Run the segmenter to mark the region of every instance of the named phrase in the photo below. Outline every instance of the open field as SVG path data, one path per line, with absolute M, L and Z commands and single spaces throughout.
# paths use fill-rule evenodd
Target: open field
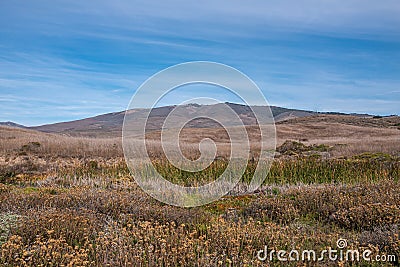
M 317 251 L 336 246 L 338 238 L 346 238 L 349 248 L 368 248 L 376 255 L 395 255 L 396 261 L 391 263 L 363 262 L 332 262 L 327 259 L 310 264 L 320 266 L 394 266 L 399 264 L 400 246 L 399 228 L 400 220 L 400 131 L 396 125 L 398 121 L 383 119 L 351 119 L 334 115 L 302 118 L 277 123 L 278 153 L 264 184 L 256 193 L 248 194 L 239 188 L 220 200 L 202 207 L 182 208 L 165 205 L 151 198 L 140 189 L 130 175 L 123 158 L 120 137 L 107 138 L 71 137 L 0 126 L 0 266 L 267 266 L 303 266 L 304 261 L 280 263 L 275 259 L 272 263 L 257 260 L 257 252 L 267 246 L 270 250 L 313 249 Z M 214 180 L 226 167 L 226 159 L 222 154 L 210 168 L 194 176 L 176 169 L 161 158 L 154 157 L 153 161 L 158 170 L 175 183 L 185 185 L 196 185 Z M 189 150 L 203 135 L 224 141 L 225 136 L 219 129 L 185 129 L 182 136 Z M 256 162 L 250 162 L 240 184 L 245 185 L 252 175 Z M 157 132 L 147 138 L 154 139 L 153 148 L 157 150 Z M 252 133 L 250 125 L 247 130 Z
M 61 0 L 0 0 L 0 176 L 0 267 L 359 267 L 400 267 L 400 0 L 373 1 L 297 0 L 214 1 L 152 0 L 81 1 Z

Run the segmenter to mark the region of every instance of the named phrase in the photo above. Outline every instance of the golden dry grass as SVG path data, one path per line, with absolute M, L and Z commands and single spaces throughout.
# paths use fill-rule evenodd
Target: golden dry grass
M 394 126 L 400 123 L 398 117 L 377 119 L 369 118 L 362 118 L 351 116 L 326 115 L 313 117 L 302 118 L 276 123 L 277 139 L 277 146 L 281 145 L 287 140 L 301 141 L 306 144 L 324 144 L 335 147 L 331 152 L 332 156 L 350 156 L 366 152 L 381 152 L 396 155 L 400 153 L 400 126 Z M 63 136 L 55 134 L 48 134 L 35 131 L 2 126 L 0 130 L 0 149 L 2 155 L 18 151 L 23 152 L 23 146 L 28 145 L 33 142 L 40 142 L 40 147 L 34 149 L 41 155 L 53 155 L 71 157 L 88 157 L 92 156 L 111 157 L 122 157 L 121 137 L 109 138 L 96 138 Z M 224 129 L 192 128 L 186 128 L 180 133 L 182 147 L 189 151 L 185 154 L 197 153 L 198 149 L 198 143 L 204 138 L 209 138 L 216 141 L 220 155 L 228 155 L 230 149 L 228 136 Z M 258 151 L 259 131 L 257 127 L 251 126 L 246 127 L 254 151 Z M 154 141 L 152 146 L 156 154 L 161 154 L 160 146 L 157 142 L 160 138 L 160 131 L 154 131 L 147 134 L 147 139 Z
M 163 205 L 152 199 L 133 184 L 125 188 L 99 188 L 93 184 L 84 186 L 62 187 L 50 183 L 45 186 L 23 187 L 8 185 L 0 192 L 0 212 L 2 216 L 18 215 L 17 219 L 10 223 L 6 241 L 1 246 L 0 262 L 2 266 L 165 266 L 265 266 L 256 257 L 256 253 L 266 245 L 273 249 L 312 249 L 321 250 L 330 246 L 334 248 L 337 238 L 346 238 L 352 248 L 369 247 L 373 252 L 398 255 L 400 242 L 398 235 L 399 201 L 398 183 L 382 181 L 377 184 L 367 184 L 351 186 L 299 186 L 286 189 L 277 187 L 274 192 L 256 195 L 228 197 L 204 207 L 188 209 Z M 333 262 L 326 261 L 315 264 L 319 266 L 336 266 Z
M 0 126 L 0 266 L 265 266 L 269 263 L 259 261 L 255 254 L 266 245 L 271 249 L 314 249 L 318 251 L 335 246 L 338 238 L 347 238 L 350 248 L 369 248 L 376 254 L 396 255 L 398 261 L 374 266 L 391 266 L 399 264 L 400 245 L 399 230 L 400 219 L 399 162 L 399 130 L 389 125 L 391 121 L 378 124 L 362 121 L 338 122 L 336 116 L 334 122 L 319 118 L 306 121 L 285 122 L 277 125 L 278 145 L 288 140 L 301 140 L 304 144 L 290 144 L 280 148 L 282 156 L 274 162 L 266 184 L 255 194 L 237 194 L 240 190 L 206 206 L 188 209 L 165 205 L 151 198 L 139 188 L 130 174 L 123 160 L 120 140 L 116 138 L 90 138 L 62 136 Z M 196 153 L 196 142 L 203 136 L 225 141 L 224 132 L 205 129 L 187 129 L 182 133 L 185 140 L 185 149 L 192 155 Z M 176 172 L 155 153 L 160 171 L 170 175 L 174 182 L 190 182 L 183 172 Z M 311 264 L 318 266 L 367 266 L 371 263 L 339 263 L 326 260 Z M 207 178 L 214 178 L 224 167 L 224 160 L 215 163 L 218 168 L 208 170 Z M 305 266 L 307 262 L 280 263 L 275 260 L 270 266 Z M 157 152 L 156 132 L 148 136 L 152 141 L 153 150 Z M 326 158 L 318 157 L 313 154 L 327 150 L 330 156 Z M 248 179 L 256 162 L 252 162 L 244 180 Z M 257 132 L 248 127 L 250 134 L 257 139 Z
M 0 147 L 1 155 L 13 154 L 17 153 L 24 154 L 24 152 L 32 152 L 44 156 L 46 155 L 66 157 L 82 157 L 99 156 L 107 158 L 121 156 L 122 147 L 120 138 L 98 138 L 76 137 L 65 136 L 61 135 L 44 133 L 32 130 L 21 129 L 17 128 L 1 126 L 0 129 Z M 39 144 L 39 146 L 35 146 L 34 142 Z

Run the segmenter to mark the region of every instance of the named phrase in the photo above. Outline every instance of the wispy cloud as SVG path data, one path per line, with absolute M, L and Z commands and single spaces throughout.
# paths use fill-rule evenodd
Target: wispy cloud
M 125 1 L 53 1 L 47 0 L 27 1 L 17 0 L 0 2 L 0 120 L 11 120 L 30 125 L 78 118 L 122 109 L 126 107 L 133 92 L 146 78 L 168 66 L 186 61 L 197 60 L 210 60 L 232 65 L 247 74 L 259 84 L 271 104 L 283 104 L 290 107 L 324 110 L 388 114 L 400 113 L 400 76 L 400 2 L 396 0 L 374 1 L 355 0 L 343 1 L 328 0 L 324 1 L 313 0 L 293 1 L 289 0 L 255 1 L 248 3 L 239 0 L 227 1 Z

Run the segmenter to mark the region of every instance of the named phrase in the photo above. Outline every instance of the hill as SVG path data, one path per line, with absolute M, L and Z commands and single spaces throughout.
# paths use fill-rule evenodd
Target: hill
M 96 116 L 79 120 L 45 125 L 28 128 L 49 133 L 60 133 L 75 136 L 87 136 L 91 137 L 102 136 L 108 136 L 112 137 L 120 135 L 125 114 L 125 110 Z M 291 109 L 272 106 L 271 110 L 276 121 L 283 121 L 294 118 L 305 117 L 315 115 L 315 112 Z M 153 130 L 157 130 L 161 129 L 162 124 L 165 119 L 176 106 L 155 107 L 151 112 L 148 121 L 149 129 Z M 231 103 L 227 103 L 239 116 L 245 125 L 253 125 L 256 121 L 249 106 Z M 203 113 L 211 114 L 218 104 L 212 105 L 206 105 L 190 104 L 183 107 L 188 110 L 188 114 L 199 113 Z M 210 120 L 198 119 L 191 122 L 188 127 L 191 128 L 213 128 L 217 125 Z M 134 113 L 139 117 L 148 112 L 148 109 L 134 109 L 127 112 L 130 114 Z M 253 109 L 266 108 L 261 106 L 254 106 Z
M 0 126 L 16 127 L 19 128 L 26 128 L 25 126 L 9 121 L 5 122 L 0 122 Z

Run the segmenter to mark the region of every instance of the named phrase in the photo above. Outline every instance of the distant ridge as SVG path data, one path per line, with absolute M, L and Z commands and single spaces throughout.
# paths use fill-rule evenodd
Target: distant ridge
M 50 124 L 32 127 L 28 127 L 12 122 L 0 122 L 0 126 L 5 126 L 31 129 L 49 133 L 56 133 L 75 136 L 100 137 L 115 137 L 120 136 L 126 111 L 120 111 L 96 116 L 78 120 Z M 276 123 L 281 123 L 298 119 L 305 119 L 308 117 L 322 115 L 335 115 L 364 118 L 374 118 L 374 116 L 366 114 L 347 114 L 336 112 L 319 112 L 271 106 L 271 110 Z M 160 130 L 164 120 L 168 115 L 176 106 L 164 106 L 155 108 L 151 111 L 148 122 L 148 129 L 153 130 Z M 238 115 L 245 125 L 253 125 L 257 122 L 251 109 L 263 109 L 263 106 L 248 106 L 240 104 L 230 103 L 226 102 Z M 211 115 L 217 104 L 222 106 L 222 103 L 210 105 L 190 104 L 183 106 L 190 114 L 201 111 Z M 198 119 L 189 123 L 189 128 L 211 128 L 216 127 L 216 124 L 210 120 Z M 148 109 L 139 108 L 127 111 L 128 114 L 135 114 L 135 116 L 140 116 L 148 111 Z
M 26 126 L 19 124 L 9 121 L 5 122 L 0 122 L 0 126 L 16 127 L 19 128 L 27 128 Z
M 44 125 L 29 128 L 44 132 L 53 133 L 61 133 L 70 135 L 99 136 L 100 133 L 103 136 L 120 136 L 125 113 L 125 111 L 115 112 L 78 120 Z M 270 106 L 271 110 L 276 121 L 282 121 L 288 119 L 315 115 L 315 112 L 283 108 L 282 107 Z M 160 128 L 161 124 L 160 124 L 176 106 L 165 106 L 155 108 L 150 112 L 149 122 L 150 128 L 155 130 Z M 237 113 L 244 123 L 246 125 L 255 124 L 255 119 L 250 107 L 245 105 L 230 103 L 225 103 L 228 105 Z M 188 112 L 196 112 L 196 110 L 205 109 L 212 110 L 214 105 L 222 105 L 220 104 L 209 105 L 189 104 L 184 107 L 188 109 Z M 198 121 L 196 125 L 192 125 L 193 128 L 198 128 L 215 127 L 209 123 L 211 122 Z M 149 109 L 135 109 L 127 111 L 130 113 L 143 114 Z M 253 109 L 262 108 L 266 108 L 261 106 L 252 106 Z

